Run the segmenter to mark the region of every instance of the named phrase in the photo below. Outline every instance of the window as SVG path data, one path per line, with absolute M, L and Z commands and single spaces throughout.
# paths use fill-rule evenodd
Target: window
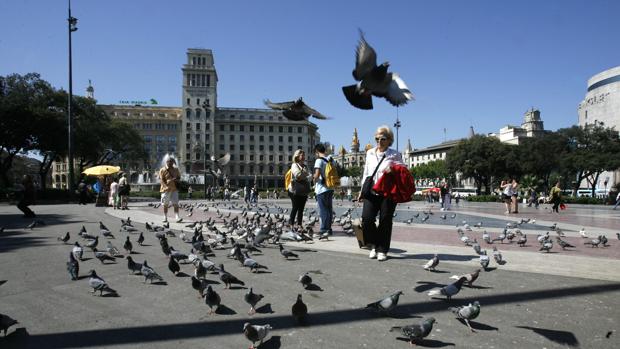
M 229 139 L 230 141 L 234 141 L 235 140 L 235 136 L 233 135 L 229 135 Z
M 283 136 L 278 136 L 278 140 L 279 142 L 283 142 Z
M 274 146 L 273 145 L 269 145 L 269 151 L 273 151 L 274 150 Z
M 293 151 L 293 147 L 292 146 L 288 146 L 288 151 L 291 152 Z
M 208 123 L 206 123 L 206 130 L 210 130 L 210 124 Z
M 254 161 L 254 155 L 250 155 L 249 159 L 250 161 Z
M 278 132 L 283 132 L 283 127 L 281 126 L 278 127 Z
M 254 166 L 252 165 L 250 165 L 249 170 L 250 174 L 254 174 Z
M 262 126 L 259 126 L 259 132 L 264 132 L 264 126 L 260 125 Z
M 176 144 L 177 140 L 176 136 L 169 136 L 168 139 L 168 143 L 172 144 Z
M 288 127 L 288 132 L 291 133 L 293 132 L 293 127 L 291 126 Z
M 220 142 L 224 142 L 224 135 L 222 134 L 220 134 L 219 137 Z
M 273 126 L 269 126 L 269 132 L 273 132 Z
M 245 129 L 244 125 L 240 125 L 239 128 L 239 130 L 243 132 Z
M 191 111 L 192 110 L 188 109 L 186 111 L 186 118 L 189 119 L 191 118 Z
M 200 119 L 201 115 L 201 111 L 203 110 L 200 109 L 196 109 L 195 111 L 196 115 L 196 119 Z
M 250 141 L 254 141 L 255 140 L 254 135 L 250 135 L 249 139 Z
M 241 144 L 240 147 L 240 151 L 244 151 L 245 149 L 245 145 Z
M 225 131 L 225 125 L 221 124 L 219 125 L 220 127 L 219 126 L 220 131 Z
M 274 156 L 273 155 L 269 155 L 269 160 L 270 162 L 274 160 Z M 269 172 L 272 173 L 273 173 L 273 171 Z
M 270 165 L 269 168 L 269 174 L 274 174 L 274 169 L 273 165 Z
M 283 146 L 281 145 L 279 145 L 278 148 L 279 151 L 283 151 Z
M 196 123 L 196 130 L 200 130 L 201 128 L 201 124 L 200 123 Z
M 264 142 L 264 136 L 262 135 L 259 136 L 259 141 L 262 142 Z
M 197 98 L 197 105 L 200 106 L 200 98 Z
M 302 138 L 300 135 L 297 140 L 298 140 L 299 144 L 300 143 L 302 142 Z
M 298 126 L 300 127 L 297 127 L 297 131 L 298 133 L 302 133 L 302 127 Z
M 245 158 L 244 154 L 240 154 L 240 160 L 243 161 L 245 160 Z
M 243 142 L 244 140 L 245 142 L 245 135 L 241 134 L 240 136 L 239 134 L 239 140 Z
M 274 138 L 271 134 L 269 137 L 269 142 L 273 142 Z
M 249 149 L 251 151 L 255 150 L 254 149 L 254 145 L 252 144 L 250 144 Z
M 229 147 L 230 152 L 231 151 L 234 151 L 235 149 L 235 145 L 233 144 L 232 143 Z
M 201 158 L 201 154 L 199 151 L 195 153 L 195 158 L 196 160 L 200 160 Z
M 201 139 L 201 134 L 196 134 L 195 136 L 195 140 L 198 141 L 202 140 Z
M 254 132 L 254 125 L 250 125 L 250 132 Z
M 245 166 L 243 165 L 239 165 L 239 174 L 241 175 L 245 174 Z M 241 160 L 243 160 L 242 158 Z
M 210 134 L 205 134 L 205 139 L 206 141 L 210 140 Z M 207 125 L 208 127 L 208 124 Z
M 187 102 L 186 100 L 187 104 L 187 105 L 191 105 L 191 101 L 190 98 L 187 98 Z
M 219 147 L 220 150 L 224 151 L 225 149 L 224 144 L 220 144 Z
M 291 143 L 293 142 L 293 137 L 292 136 L 288 136 L 288 142 L 292 142 Z
M 262 144 L 259 145 L 259 150 L 262 151 L 264 150 L 264 145 Z
M 236 125 L 230 125 L 230 131 L 235 131 L 235 127 L 234 126 Z
M 208 73 L 206 79 L 207 77 L 207 86 L 210 86 L 210 76 Z
M 259 115 L 259 119 L 262 120 L 264 119 L 264 115 Z
M 186 124 L 186 129 L 189 129 L 187 130 L 191 129 L 191 124 L 192 123 L 188 122 Z
M 279 155 L 278 157 L 278 161 L 282 162 L 283 160 L 283 155 Z M 282 172 L 282 170 L 279 171 Z
M 186 135 L 186 140 L 189 141 L 191 140 L 191 136 L 188 132 Z
M 186 151 L 190 151 L 190 145 L 191 147 L 190 143 L 186 143 Z

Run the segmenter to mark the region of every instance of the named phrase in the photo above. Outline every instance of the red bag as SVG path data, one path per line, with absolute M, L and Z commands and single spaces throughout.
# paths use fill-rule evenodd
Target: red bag
M 563 203 L 559 205 L 559 206 L 561 210 L 564 210 L 568 207 Z

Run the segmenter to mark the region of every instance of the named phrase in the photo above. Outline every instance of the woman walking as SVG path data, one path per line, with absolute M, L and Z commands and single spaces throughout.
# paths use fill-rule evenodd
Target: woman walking
M 309 175 L 310 174 L 305 163 L 305 152 L 298 148 L 293 155 L 293 163 L 291 167 L 292 180 L 288 188 L 288 192 L 292 203 L 292 208 L 289 220 L 289 224 L 292 225 L 296 224 L 300 226 L 302 225 L 303 213 L 310 189 Z
M 366 195 L 362 198 L 361 192 L 357 200 L 363 199 L 362 227 L 363 231 L 364 241 L 371 249 L 369 256 L 372 259 L 376 258 L 380 261 L 386 261 L 390 246 L 392 231 L 392 219 L 397 204 L 389 197 L 374 194 Z M 388 147 L 392 145 L 394 138 L 393 133 L 389 127 L 384 125 L 379 127 L 376 131 L 375 135 L 376 147 L 367 150 L 365 165 L 363 173 L 365 180 L 372 180 L 374 184 L 380 180 L 382 176 L 391 172 L 394 165 L 398 164 L 403 165 L 402 157 L 400 153 Z M 375 222 L 377 215 L 379 215 L 379 225 L 377 226 Z
M 552 211 L 553 212 L 559 213 L 559 207 L 561 203 L 561 193 L 560 182 L 558 181 L 555 186 L 551 188 L 549 196 L 550 196 L 550 202 L 553 204 Z

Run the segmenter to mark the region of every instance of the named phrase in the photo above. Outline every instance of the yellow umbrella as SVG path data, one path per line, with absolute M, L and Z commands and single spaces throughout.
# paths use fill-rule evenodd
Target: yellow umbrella
M 89 168 L 82 172 L 83 174 L 95 176 L 108 175 L 114 174 L 120 171 L 120 167 L 118 166 L 104 165 L 99 165 L 101 166 L 97 166 Z

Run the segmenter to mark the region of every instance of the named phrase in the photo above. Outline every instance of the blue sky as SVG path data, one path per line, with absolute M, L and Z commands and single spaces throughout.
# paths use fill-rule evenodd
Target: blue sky
M 465 136 L 471 124 L 480 133 L 496 132 L 506 124 L 520 124 L 525 111 L 532 107 L 540 109 L 546 128 L 554 130 L 577 123 L 577 106 L 585 95 L 587 79 L 598 72 L 620 65 L 619 22 L 620 0 L 502 1 L 333 1 L 254 1 L 72 0 L 73 16 L 79 19 L 79 30 L 73 34 L 73 69 L 74 93 L 83 94 L 91 78 L 99 103 L 112 104 L 122 100 L 158 100 L 161 105 L 181 106 L 181 69 L 187 48 L 209 48 L 213 50 L 218 77 L 218 106 L 262 108 L 262 100 L 284 101 L 303 96 L 307 103 L 334 120 L 316 121 L 323 140 L 349 147 L 353 128 L 357 126 L 362 143 L 369 142 L 377 125 L 394 123 L 398 111 L 383 100 L 375 100 L 375 109 L 371 111 L 356 110 L 342 96 L 341 86 L 354 83 L 351 75 L 358 36 L 357 28 L 363 28 L 368 42 L 377 50 L 379 62 L 390 61 L 392 70 L 399 73 L 416 96 L 416 101 L 398 109 L 402 125 L 400 132 L 401 149 L 409 137 L 416 148 L 429 146 L 443 141 L 446 127 L 448 140 Z M 38 72 L 56 87 L 67 88 L 67 0 L 4 0 L 0 5 L 0 74 Z

